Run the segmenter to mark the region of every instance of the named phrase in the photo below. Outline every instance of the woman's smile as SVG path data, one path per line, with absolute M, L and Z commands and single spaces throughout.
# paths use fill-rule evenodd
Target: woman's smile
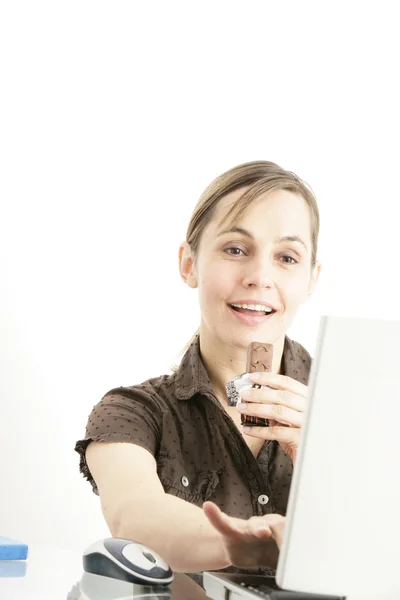
M 250 326 L 257 326 L 263 324 L 272 319 L 276 312 L 274 309 L 269 312 L 244 308 L 238 308 L 228 303 L 228 308 L 230 313 L 236 321 L 245 325 Z

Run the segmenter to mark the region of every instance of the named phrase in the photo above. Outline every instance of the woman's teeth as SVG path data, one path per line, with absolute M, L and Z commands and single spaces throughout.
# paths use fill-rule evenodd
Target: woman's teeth
M 273 312 L 271 308 L 264 306 L 266 305 L 254 304 L 240 304 L 242 305 L 234 304 L 229 305 L 236 310 L 245 309 L 251 311 L 257 312 L 261 312 L 265 314 L 269 314 Z

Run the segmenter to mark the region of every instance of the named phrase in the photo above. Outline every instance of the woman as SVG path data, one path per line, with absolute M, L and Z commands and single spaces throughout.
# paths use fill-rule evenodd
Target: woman
M 321 270 L 316 260 L 320 213 L 313 193 L 297 176 L 273 163 L 261 161 L 241 165 L 221 175 L 205 190 L 193 212 L 186 238 L 179 248 L 180 273 L 184 282 L 199 293 L 201 324 L 175 372 L 148 380 L 141 384 L 112 390 L 97 404 L 89 418 L 85 439 L 78 441 L 75 448 L 81 455 L 80 469 L 100 497 L 104 516 L 113 536 L 133 539 L 148 546 L 163 556 L 175 571 L 188 572 L 223 569 L 264 567 L 264 572 L 274 573 L 281 542 L 291 479 L 307 397 L 307 387 L 311 358 L 301 345 L 289 339 L 286 334 L 299 308 L 313 292 Z M 262 373 L 253 381 L 265 387 L 252 390 L 238 406 L 228 407 L 225 384 L 234 377 L 245 372 L 247 347 L 253 341 L 273 344 L 273 373 Z M 269 426 L 245 428 L 241 426 L 241 414 L 269 418 Z

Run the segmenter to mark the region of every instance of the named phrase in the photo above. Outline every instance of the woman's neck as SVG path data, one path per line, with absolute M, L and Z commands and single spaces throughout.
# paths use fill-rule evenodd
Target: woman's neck
M 200 329 L 200 354 L 214 390 L 217 397 L 223 404 L 227 405 L 225 386 L 227 382 L 236 376 L 246 372 L 247 354 L 247 347 L 242 348 L 225 343 L 210 332 L 210 330 L 202 323 Z M 276 373 L 280 373 L 285 338 L 284 337 L 274 343 L 274 350 L 273 357 L 272 372 Z M 253 341 L 262 341 L 254 339 Z

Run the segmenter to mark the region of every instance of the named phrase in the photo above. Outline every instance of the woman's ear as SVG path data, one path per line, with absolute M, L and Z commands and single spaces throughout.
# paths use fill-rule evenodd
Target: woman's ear
M 197 288 L 198 285 L 194 258 L 189 244 L 185 241 L 180 244 L 179 249 L 179 266 L 180 274 L 184 282 L 192 288 Z
M 322 266 L 320 262 L 316 262 L 316 264 L 313 269 L 312 272 L 309 287 L 309 291 L 308 295 L 311 296 L 313 293 L 315 289 L 319 279 L 321 271 Z

